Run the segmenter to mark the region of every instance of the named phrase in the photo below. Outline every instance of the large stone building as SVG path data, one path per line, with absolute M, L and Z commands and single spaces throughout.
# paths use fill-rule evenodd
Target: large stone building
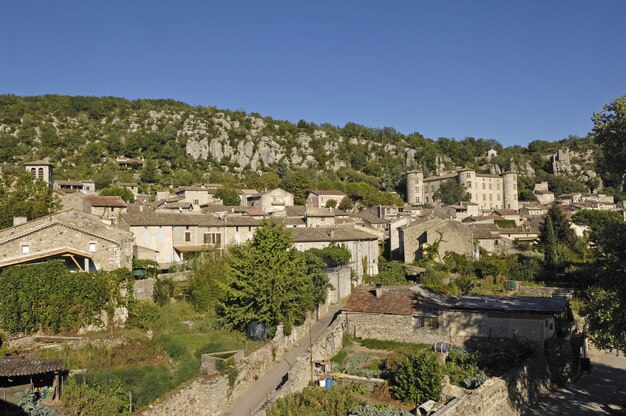
M 424 178 L 423 171 L 414 170 L 407 173 L 407 202 L 411 205 L 419 205 L 430 204 L 434 202 L 434 196 L 442 183 L 453 180 L 464 186 L 470 194 L 470 201 L 480 205 L 482 210 L 495 209 L 518 209 L 517 174 L 509 172 L 497 175 L 478 173 L 472 169 L 463 169 L 458 172 Z
M 69 269 L 81 271 L 114 270 L 120 268 L 132 268 L 133 247 L 132 242 L 132 234 L 116 227 L 104 224 L 99 217 L 82 212 L 70 210 L 26 222 L 0 231 L 0 268 L 14 265 L 35 263 L 51 259 L 63 259 Z
M 573 319 L 567 298 L 479 296 L 475 295 L 453 298 L 421 286 L 412 287 L 398 287 L 358 288 L 352 294 L 343 309 L 347 324 L 348 333 L 356 337 L 419 343 L 448 342 L 461 345 L 468 340 L 474 338 L 508 338 L 526 341 L 542 345 L 545 340 L 554 336 L 565 336 L 571 331 Z
M 377 236 L 362 230 L 348 227 L 344 228 L 327 228 L 288 228 L 292 235 L 295 247 L 300 251 L 305 251 L 311 248 L 323 249 L 333 243 L 346 247 L 351 253 L 350 265 L 360 284 L 364 273 L 373 276 L 378 275 L 378 258 L 380 254 Z

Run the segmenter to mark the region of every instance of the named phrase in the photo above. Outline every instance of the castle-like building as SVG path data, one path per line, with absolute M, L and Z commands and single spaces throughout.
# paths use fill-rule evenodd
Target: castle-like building
M 423 172 L 418 170 L 408 171 L 407 176 L 407 202 L 411 205 L 422 205 L 434 202 L 433 196 L 442 183 L 453 180 L 464 186 L 470 194 L 470 201 L 479 205 L 483 209 L 507 209 L 518 210 L 517 174 L 509 172 L 497 175 L 478 173 L 474 170 L 466 168 L 453 173 L 434 176 L 424 178 Z

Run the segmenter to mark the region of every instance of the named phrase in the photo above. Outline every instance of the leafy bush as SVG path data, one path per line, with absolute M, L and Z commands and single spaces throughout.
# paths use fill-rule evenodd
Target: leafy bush
M 439 400 L 442 389 L 442 380 L 443 370 L 435 355 L 431 353 L 412 353 L 402 357 L 393 372 L 392 387 L 392 391 L 395 398 L 409 404 L 416 405 L 420 404 L 428 400 Z
M 403 285 L 409 283 L 406 278 L 406 271 L 403 263 L 396 261 L 388 261 L 382 256 L 378 257 L 379 274 L 369 279 L 372 283 L 379 283 L 383 285 Z
M 363 403 L 354 397 L 347 391 L 341 388 L 325 389 L 317 387 L 306 387 L 303 391 L 286 396 L 277 400 L 267 411 L 267 416 L 318 416 L 322 415 L 329 416 L 343 416 L 347 414 L 352 410 Z
M 351 254 L 349 250 L 345 247 L 343 245 L 339 245 L 333 242 L 328 246 L 322 249 L 312 248 L 307 250 L 307 253 L 310 253 L 322 259 L 328 268 L 340 266 L 349 264 L 351 258 Z
M 0 273 L 0 326 L 10 333 L 23 332 L 29 333 L 42 329 L 54 332 L 62 330 L 75 331 L 85 324 L 99 324 L 102 310 L 112 312 L 113 307 L 122 303 L 119 288 L 120 283 L 128 277 L 128 271 L 85 273 L 70 273 L 61 259 L 34 265 L 9 267 Z
M 153 299 L 157 304 L 162 306 L 169 302 L 174 293 L 174 282 L 170 279 L 160 279 L 156 281 L 153 294 Z
M 70 378 L 64 389 L 63 396 L 63 410 L 65 414 L 73 416 L 80 416 L 84 415 L 95 416 L 125 415 L 129 415 L 127 400 L 117 396 L 111 396 L 102 392 L 98 389 L 83 383 L 79 383 L 75 378 Z M 121 394 L 127 395 L 126 392 Z
M 446 358 L 445 371 L 450 378 L 451 383 L 457 385 L 467 388 L 477 388 L 487 379 L 483 371 L 479 369 L 476 363 L 476 358 L 475 354 L 471 354 L 464 349 L 457 347 L 453 347 L 449 352 Z
M 136 327 L 142 329 L 150 329 L 157 320 L 159 312 L 159 307 L 153 301 L 134 301 L 129 308 L 129 314 L 127 322 L 127 325 L 131 327 Z

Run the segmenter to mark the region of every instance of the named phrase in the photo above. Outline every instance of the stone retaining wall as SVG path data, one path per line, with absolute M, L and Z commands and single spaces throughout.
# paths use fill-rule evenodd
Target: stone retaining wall
M 499 378 L 490 378 L 480 387 L 452 400 L 435 412 L 433 416 L 516 416 L 522 414 L 522 410 L 532 407 L 532 403 L 537 400 L 540 395 L 546 392 L 550 383 L 550 373 L 545 354 L 540 351 L 531 356 L 522 366 L 511 370 Z
M 304 324 L 294 328 L 289 336 L 284 335 L 282 325 L 277 328 L 275 337 L 268 343 L 242 359 L 236 366 L 238 372 L 233 386 L 229 385 L 228 377 L 224 375 L 215 377 L 203 377 L 195 380 L 185 387 L 172 394 L 161 403 L 152 405 L 143 410 L 140 414 L 144 416 L 199 415 L 217 415 L 231 404 L 245 392 L 254 381 L 263 375 L 274 363 L 282 358 L 286 350 L 308 335 L 309 327 L 315 320 L 312 313 Z M 320 306 L 320 314 L 328 313 L 329 304 Z M 297 375 L 300 377 L 305 373 L 299 369 Z M 307 372 L 307 384 L 310 377 L 310 372 Z M 297 378 L 295 372 L 293 377 Z

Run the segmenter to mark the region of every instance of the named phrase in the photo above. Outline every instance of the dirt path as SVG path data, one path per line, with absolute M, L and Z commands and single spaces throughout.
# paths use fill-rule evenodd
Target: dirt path
M 309 337 L 305 336 L 300 342 L 284 355 L 283 359 L 278 362 L 269 370 L 249 387 L 247 391 L 228 409 L 224 411 L 221 415 L 226 416 L 247 416 L 262 403 L 269 394 L 273 392 L 287 374 L 292 364 L 295 363 L 297 357 L 309 349 Z M 311 330 L 313 340 L 317 339 L 332 321 L 336 313 L 340 310 L 343 305 L 335 305 L 330 308 L 327 314 L 314 324 Z
M 614 353 L 600 351 L 590 348 L 590 354 L 592 369 L 590 373 L 585 373 L 577 380 L 566 388 L 553 391 L 544 396 L 523 413 L 523 416 L 555 416 L 560 415 L 575 416 L 624 414 L 616 411 L 608 406 L 623 405 L 626 401 L 626 358 L 622 355 L 618 356 Z

